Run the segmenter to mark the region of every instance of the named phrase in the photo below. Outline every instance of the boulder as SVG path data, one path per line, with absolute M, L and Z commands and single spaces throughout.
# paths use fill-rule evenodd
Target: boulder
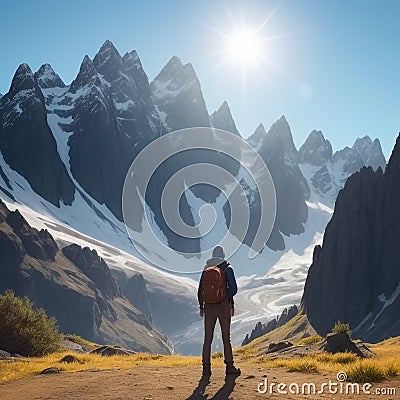
M 116 347 L 108 346 L 102 346 L 90 352 L 90 354 L 99 354 L 102 356 L 126 355 L 130 355 L 137 354 L 135 353 L 137 352 L 126 349 Z
M 60 370 L 58 368 L 54 367 L 50 367 L 48 368 L 47 368 L 40 372 L 40 374 L 56 374 L 60 372 Z
M 337 333 L 330 333 L 326 336 L 326 340 L 322 346 L 322 349 L 330 353 L 349 352 L 353 353 L 362 358 L 365 358 L 364 354 L 350 338 L 347 334 L 343 332 Z
M 6 351 L 0 350 L 0 360 L 7 360 L 11 358 L 11 354 L 10 353 Z
M 279 342 L 277 343 L 270 343 L 268 347 L 267 354 L 280 351 L 282 350 L 293 346 L 293 343 L 289 342 Z

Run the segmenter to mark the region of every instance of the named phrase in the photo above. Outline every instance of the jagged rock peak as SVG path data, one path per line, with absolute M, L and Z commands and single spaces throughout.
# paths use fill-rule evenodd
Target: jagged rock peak
M 356 139 L 352 147 L 354 151 L 356 151 L 367 166 L 372 166 L 375 171 L 380 166 L 383 170 L 386 164 L 386 160 L 383 153 L 379 139 L 376 138 L 374 141 L 366 134 L 364 137 Z
M 228 104 L 225 100 L 218 109 L 210 115 L 210 120 L 213 127 L 218 129 L 222 129 L 232 133 L 240 137 L 239 131 L 238 131 Z
M 300 148 L 298 153 L 299 155 L 299 163 L 305 163 L 317 166 L 321 166 L 325 164 L 332 159 L 332 147 L 330 142 L 326 139 L 321 131 L 313 130 L 309 135 L 304 143 Z
M 128 72 L 135 81 L 137 85 L 140 85 L 140 82 L 146 86 L 146 90 L 149 90 L 149 86 L 148 79 L 147 75 L 144 70 L 140 59 L 135 49 L 129 52 L 126 52 L 122 58 L 122 61 L 125 71 Z
M 228 101 L 224 101 L 218 109 L 219 110 L 217 110 L 212 114 L 218 113 L 216 112 L 223 113 L 227 113 L 231 114 L 230 108 L 227 102 Z
M 122 58 L 120 54 L 111 41 L 107 40 L 103 44 L 94 58 L 93 63 L 97 71 L 103 74 L 109 75 L 113 73 L 109 70 L 115 69 L 113 70 L 119 70 L 122 65 Z
M 183 65 L 181 61 L 177 56 L 173 56 L 167 63 L 160 72 L 154 80 L 155 81 L 164 81 L 172 79 L 176 79 L 180 82 L 187 82 L 193 80 L 198 80 L 197 76 L 191 63 L 188 63 Z
M 150 85 L 152 95 L 152 99 L 158 110 L 168 132 L 169 131 L 191 127 L 205 127 L 210 126 L 210 118 L 201 89 L 201 85 L 191 64 L 182 65 L 181 61 L 178 57 L 174 56 L 168 62 L 156 77 Z
M 281 150 L 285 156 L 297 161 L 297 152 L 296 148 L 294 144 L 293 138 L 289 124 L 284 115 L 282 115 L 271 127 L 268 132 L 263 141 L 263 148 L 265 145 L 266 150 L 274 148 L 274 149 L 281 148 Z
M 35 89 L 37 86 L 33 73 L 28 64 L 24 63 L 17 68 L 12 81 L 9 93 L 9 98 L 13 96 L 20 91 L 23 90 Z
M 248 142 L 253 146 L 257 147 L 258 144 L 260 144 L 266 135 L 267 133 L 263 124 L 261 122 L 257 127 L 252 135 L 248 138 Z
M 119 54 L 118 50 L 116 48 L 113 43 L 109 40 L 106 40 L 100 48 L 98 54 L 105 53 L 110 53 L 110 52 Z
M 164 68 L 168 68 L 168 69 L 176 67 L 183 67 L 183 64 L 179 57 L 175 56 L 173 56 L 167 63 Z
M 98 79 L 98 75 L 93 63 L 93 62 L 87 54 L 85 56 L 81 64 L 79 72 L 76 78 L 71 85 L 71 92 L 75 92 L 83 87 L 88 84 L 93 83 Z
M 63 88 L 66 86 L 60 77 L 53 69 L 50 64 L 46 63 L 40 67 L 38 71 L 35 72 L 34 76 L 37 82 L 42 89 L 59 87 Z
M 124 65 L 128 68 L 134 66 L 132 65 L 137 65 L 141 67 L 139 68 L 142 68 L 142 64 L 140 59 L 138 55 L 136 50 L 133 50 L 129 52 L 126 52 L 122 58 L 123 60 Z

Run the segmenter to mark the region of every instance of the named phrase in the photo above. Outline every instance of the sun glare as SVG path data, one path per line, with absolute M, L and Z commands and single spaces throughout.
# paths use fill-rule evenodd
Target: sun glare
M 228 56 L 230 60 L 242 65 L 251 65 L 260 62 L 263 55 L 262 52 L 262 39 L 258 36 L 256 31 L 246 30 L 237 30 L 228 40 L 228 45 L 227 50 Z
M 226 10 L 231 23 L 230 30 L 227 25 L 223 30 L 208 27 L 223 40 L 216 41 L 216 52 L 218 59 L 213 71 L 226 67 L 225 71 L 230 70 L 236 78 L 240 74 L 242 78 L 242 88 L 245 89 L 246 82 L 253 78 L 259 80 L 260 75 L 264 80 L 268 80 L 268 73 L 272 68 L 282 70 L 274 58 L 276 51 L 273 41 L 287 35 L 285 34 L 271 34 L 275 27 L 270 22 L 273 16 L 279 8 L 279 4 L 264 18 L 260 20 L 259 15 L 249 18 L 246 9 L 240 10 L 234 16 L 228 6 Z

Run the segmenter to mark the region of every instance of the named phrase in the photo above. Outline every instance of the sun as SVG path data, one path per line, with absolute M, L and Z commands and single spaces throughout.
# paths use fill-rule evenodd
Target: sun
M 260 63 L 263 57 L 263 41 L 256 30 L 242 29 L 234 32 L 229 36 L 228 36 L 226 52 L 229 60 L 243 66 L 258 64 Z

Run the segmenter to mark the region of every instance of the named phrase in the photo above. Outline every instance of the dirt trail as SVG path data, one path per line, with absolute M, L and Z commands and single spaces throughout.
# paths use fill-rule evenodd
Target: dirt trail
M 294 382 L 300 385 L 310 382 L 319 385 L 330 380 L 337 382 L 335 374 L 311 374 L 289 373 L 282 369 L 261 369 L 256 366 L 241 365 L 242 375 L 235 380 L 224 381 L 224 368 L 214 368 L 210 382 L 200 380 L 201 369 L 197 366 L 177 367 L 149 367 L 141 366 L 127 370 L 90 371 L 71 373 L 62 373 L 54 375 L 42 375 L 10 381 L 0 385 L 0 400 L 52 400 L 56 399 L 75 400 L 91 399 L 96 400 L 106 399 L 121 400 L 168 400 L 172 399 L 183 400 L 205 399 L 210 400 L 239 400 L 260 399 L 293 400 L 297 399 L 362 400 L 379 398 L 383 399 L 398 400 L 400 396 L 400 378 L 382 382 L 373 386 L 371 392 L 378 388 L 396 388 L 397 394 L 391 395 L 362 394 L 354 395 L 329 394 L 327 389 L 325 394 L 309 395 L 278 393 L 275 386 L 273 393 L 258 393 L 257 386 L 268 376 L 268 385 L 272 382 L 290 384 Z

